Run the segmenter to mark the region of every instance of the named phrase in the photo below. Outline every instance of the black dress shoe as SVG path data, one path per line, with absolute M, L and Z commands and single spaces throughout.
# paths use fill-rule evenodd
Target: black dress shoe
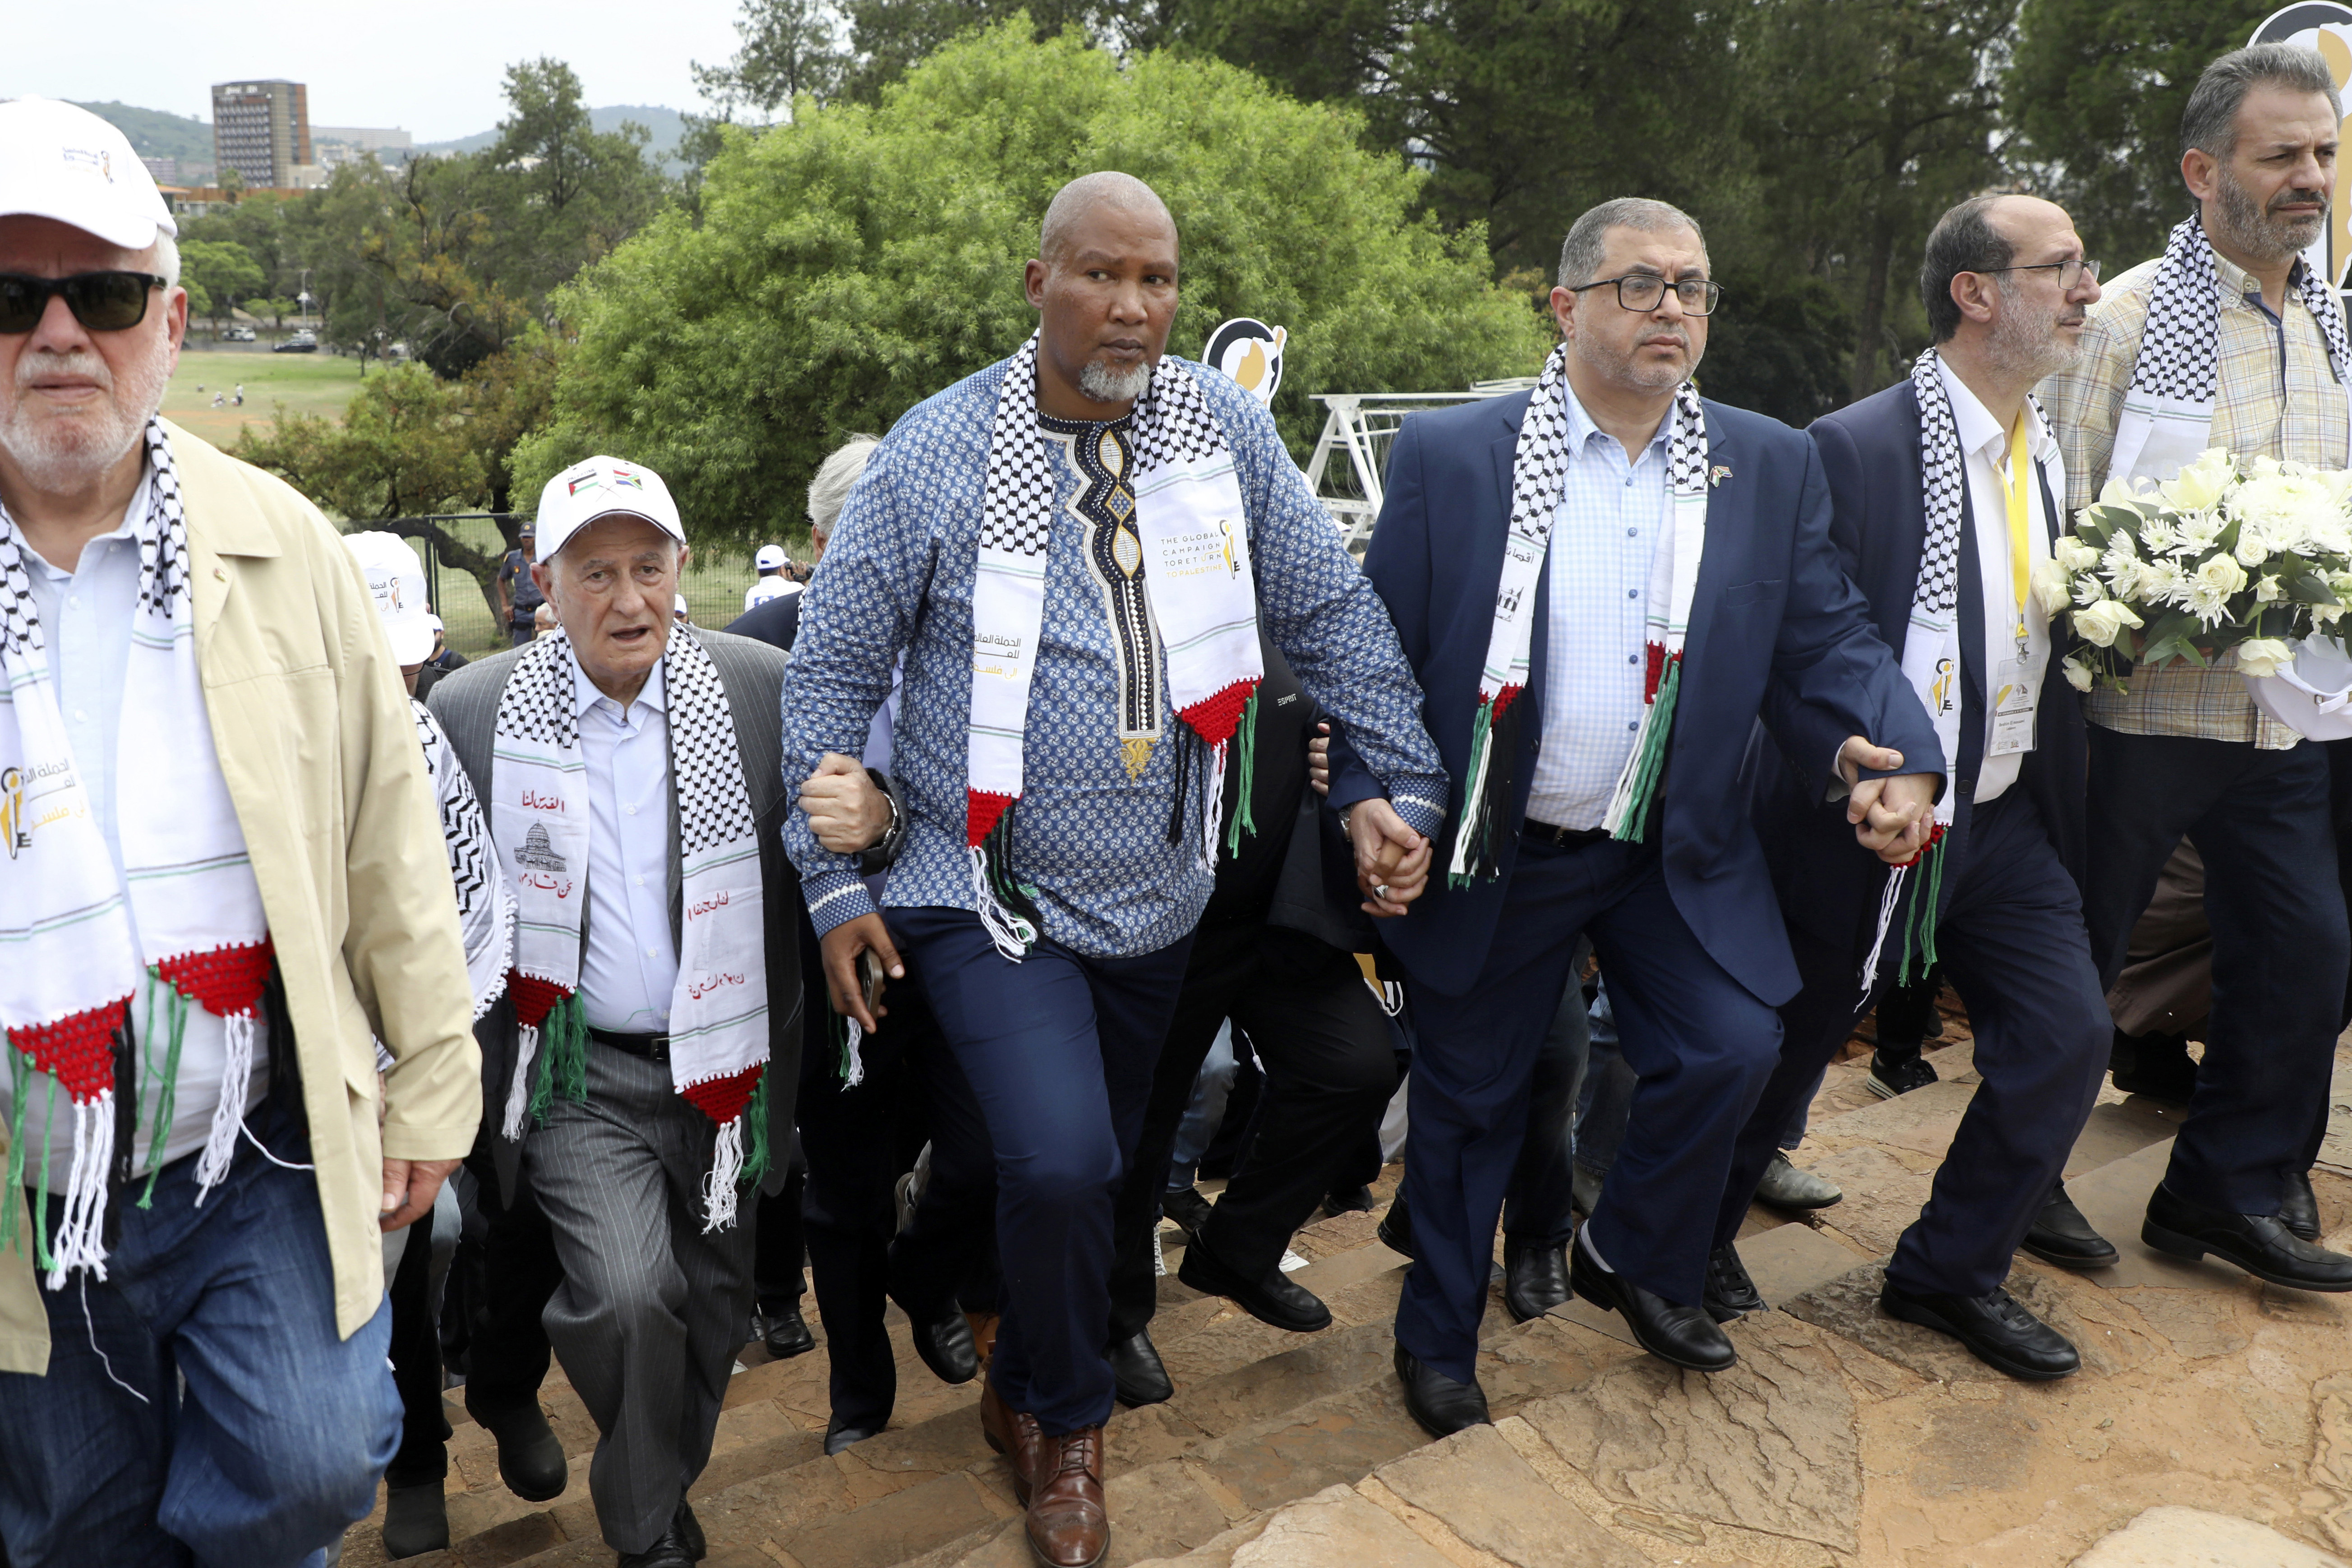
M 1409 1210 L 1403 1198 L 1400 1193 L 1376 1226 L 1376 1236 L 1381 1244 L 1402 1256 L 1417 1260 Z
M 1571 1250 L 1570 1279 L 1574 1293 L 1601 1308 L 1620 1312 L 1643 1348 L 1673 1364 L 1695 1371 L 1717 1372 L 1729 1368 L 1738 1359 L 1730 1342 L 1703 1307 L 1675 1305 L 1593 1262 L 1581 1244 Z
M 397 1560 L 446 1548 L 450 1543 L 443 1479 L 437 1478 L 417 1485 L 389 1487 L 382 1538 L 386 1557 Z
M 623 1552 L 618 1553 L 618 1568 L 692 1568 L 696 1560 L 674 1528 L 666 1531 L 643 1552 Z
M 1477 1382 L 1461 1383 L 1421 1363 L 1400 1343 L 1394 1350 L 1394 1366 L 1402 1385 L 1405 1405 L 1414 1420 L 1434 1437 L 1443 1438 L 1472 1426 L 1492 1424 L 1486 1397 Z
M 468 1402 L 467 1408 L 477 1423 L 491 1432 L 497 1443 L 500 1478 L 509 1491 L 528 1501 L 548 1501 L 561 1495 L 568 1483 L 568 1468 L 562 1449 L 535 1399 L 509 1408 L 484 1410 Z
M 878 1435 L 882 1427 L 842 1423 L 835 1421 L 828 1424 L 824 1442 L 824 1453 L 828 1456 L 837 1455 L 856 1444 Z
M 1369 1212 L 1375 1207 L 1376 1200 L 1368 1185 L 1360 1185 L 1349 1192 L 1334 1192 L 1326 1195 L 1321 1205 L 1326 1217 L 1336 1217 L 1343 1214 L 1356 1212 Z
M 2161 1183 L 2151 1195 L 2143 1229 L 2143 1240 L 2157 1250 L 2194 1261 L 2210 1253 L 2272 1284 L 2317 1292 L 2336 1293 L 2352 1291 L 2352 1257 L 2326 1250 L 2293 1234 L 2278 1216 L 2233 1214 L 2186 1202 Z
M 2278 1219 L 2294 1235 L 2305 1242 L 2317 1243 L 2321 1237 L 2321 1226 L 2315 1191 L 2307 1171 L 2290 1174 L 2284 1181 Z
M 1181 1283 L 1204 1293 L 1226 1297 L 1260 1321 L 1295 1332 L 1315 1332 L 1329 1326 L 1332 1321 L 1328 1308 L 1316 1296 L 1276 1269 L 1262 1279 L 1251 1279 L 1215 1257 L 1197 1237 L 1186 1250 L 1177 1273 Z
M 688 1501 L 682 1498 L 673 1519 L 672 1530 L 693 1559 L 698 1563 L 708 1555 L 708 1546 L 704 1533 Z
M 1213 1211 L 1213 1205 L 1192 1186 L 1164 1193 L 1161 1199 L 1161 1213 L 1190 1237 L 1196 1237 Z
M 755 1313 L 755 1331 L 771 1355 L 779 1360 L 795 1357 L 814 1350 L 816 1342 L 799 1305 L 795 1302 L 776 1311 Z
M 2114 1266 L 2119 1256 L 2114 1245 L 2097 1232 L 2068 1197 L 2062 1181 L 2056 1184 L 2021 1244 L 2021 1249 L 2042 1261 L 2071 1269 L 2092 1269 Z
M 1132 1408 L 1164 1402 L 1173 1397 L 1172 1383 L 1147 1331 L 1139 1331 L 1131 1337 L 1111 1343 L 1107 1353 L 1114 1373 L 1116 1394 L 1119 1402 Z
M 1517 1241 L 1506 1236 L 1505 1247 L 1506 1263 L 1505 1305 L 1517 1321 L 1525 1323 L 1571 1300 L 1564 1246 Z
M 967 1383 L 979 1374 L 980 1359 L 969 1320 L 951 1300 L 944 1316 L 927 1322 L 909 1311 L 911 1342 L 921 1362 L 942 1382 L 954 1386 Z
M 2188 1037 L 2179 1034 L 2152 1033 L 2138 1037 L 2126 1036 L 2117 1029 L 2111 1048 L 2110 1068 L 2114 1085 L 2121 1092 L 2142 1095 L 2174 1105 L 2187 1106 L 2194 1094 L 2198 1065 L 2188 1054 Z
M 1907 1292 L 1888 1280 L 1882 1289 L 1881 1307 L 1889 1316 L 1954 1337 L 1978 1359 L 2011 1376 L 2027 1381 L 2049 1381 L 2071 1375 L 2081 1368 L 2080 1356 L 2074 1345 L 1999 1288 L 1984 1298 Z
M 1709 1316 L 1718 1323 L 1732 1321 L 1748 1313 L 1765 1310 L 1767 1306 L 1733 1245 L 1727 1243 L 1710 1253 L 1704 1287 L 1703 1304 Z

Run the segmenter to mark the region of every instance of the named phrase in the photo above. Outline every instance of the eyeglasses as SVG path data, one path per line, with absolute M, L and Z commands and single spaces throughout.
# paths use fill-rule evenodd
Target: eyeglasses
M 29 333 L 38 325 L 52 297 L 63 297 L 76 321 L 88 331 L 116 331 L 137 326 L 145 317 L 151 292 L 170 286 L 163 277 L 136 271 L 95 271 L 52 279 L 16 274 L 0 274 L 0 336 Z
M 1570 287 L 1573 293 L 1614 284 L 1620 307 L 1634 312 L 1648 312 L 1659 306 L 1669 285 L 1664 278 L 1655 273 L 1635 273 Z M 1685 314 L 1697 318 L 1711 314 L 1724 291 L 1717 282 L 1688 277 L 1671 285 Z
M 2058 271 L 2062 293 L 2072 293 L 2086 276 L 2095 283 L 2098 279 L 2102 265 L 2098 260 L 2070 259 L 2063 261 L 1991 268 L 1971 269 L 1986 273 L 1996 273 L 2049 269 Z

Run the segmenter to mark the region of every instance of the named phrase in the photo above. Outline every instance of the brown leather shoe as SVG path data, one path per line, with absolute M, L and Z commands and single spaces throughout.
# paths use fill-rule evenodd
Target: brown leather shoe
M 1026 1413 L 1012 1410 L 994 1387 L 992 1376 L 984 1380 L 980 1409 L 984 1436 L 992 1450 L 1005 1457 L 1013 1468 L 1016 1496 L 1024 1507 L 1028 1504 L 1040 1450 L 1045 1443 L 1035 1417 Z
M 1026 1532 L 1034 1555 L 1048 1568 L 1093 1568 L 1107 1557 L 1109 1533 L 1103 1489 L 1104 1430 L 1097 1425 L 1057 1436 L 1043 1436 L 1034 1492 L 1028 1504 Z

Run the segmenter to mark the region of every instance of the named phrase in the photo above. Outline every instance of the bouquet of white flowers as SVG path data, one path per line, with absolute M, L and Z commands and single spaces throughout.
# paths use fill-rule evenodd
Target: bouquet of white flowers
M 2065 658 L 2065 676 L 2078 690 L 2102 684 L 2123 689 L 2130 668 L 2183 659 L 2202 667 L 2235 648 L 2240 669 L 2251 678 L 2269 677 L 2294 661 L 2300 640 L 2323 633 L 2343 615 L 2352 586 L 2352 472 L 2318 469 L 2266 458 L 2242 464 L 2214 447 L 2160 485 L 2110 479 L 2095 502 L 2079 511 L 2073 533 L 2060 538 L 2036 587 L 2046 612 L 2066 613 L 2084 645 Z

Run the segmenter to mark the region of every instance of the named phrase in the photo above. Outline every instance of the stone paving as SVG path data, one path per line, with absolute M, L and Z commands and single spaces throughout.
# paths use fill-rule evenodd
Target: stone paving
M 2105 1093 L 2068 1167 L 2069 1192 L 2126 1256 L 2116 1268 L 2075 1276 L 2021 1256 L 2010 1289 L 2083 1348 L 2085 1371 L 2053 1385 L 2013 1383 L 1937 1336 L 1875 1311 L 1879 1264 L 1916 1209 L 1976 1083 L 1963 1021 L 1929 1057 L 1944 1081 L 1885 1103 L 1861 1088 L 1866 1059 L 1832 1068 L 1798 1161 L 1842 1183 L 1848 1198 L 1805 1224 L 1754 1210 L 1739 1247 L 1772 1310 L 1731 1326 L 1740 1364 L 1716 1377 L 1677 1372 L 1633 1347 L 1618 1320 L 1578 1301 L 1523 1326 L 1492 1304 L 1480 1371 L 1498 1423 L 1432 1445 L 1403 1414 L 1388 1361 L 1402 1261 L 1372 1238 L 1372 1214 L 1325 1220 L 1300 1233 L 1301 1280 L 1332 1304 L 1334 1327 L 1312 1337 L 1283 1334 L 1181 1286 L 1166 1279 L 1154 1331 L 1180 1392 L 1170 1405 L 1117 1414 L 1108 1430 L 1111 1568 L 2352 1568 L 2352 1301 L 2266 1287 L 2221 1264 L 2182 1265 L 2138 1243 L 2138 1213 L 2162 1168 L 2178 1114 L 2137 1098 Z M 733 1384 L 711 1466 L 693 1493 L 717 1568 L 1024 1568 L 1029 1562 L 1005 1466 L 980 1440 L 973 1386 L 944 1388 L 915 1362 L 894 1310 L 901 1349 L 899 1407 L 891 1430 L 834 1458 L 824 1458 L 824 1356 L 772 1363 L 753 1346 Z M 609 1564 L 585 1493 L 593 1429 L 570 1389 L 552 1378 L 544 1401 L 572 1459 L 573 1483 L 553 1505 L 524 1504 L 499 1486 L 490 1442 L 452 1405 L 451 1552 L 406 1560 L 421 1568 Z M 2330 1246 L 2352 1247 L 2352 1047 L 2340 1047 L 2331 1134 L 2315 1182 Z M 363 1568 L 384 1562 L 373 1521 L 353 1529 L 344 1562 Z

